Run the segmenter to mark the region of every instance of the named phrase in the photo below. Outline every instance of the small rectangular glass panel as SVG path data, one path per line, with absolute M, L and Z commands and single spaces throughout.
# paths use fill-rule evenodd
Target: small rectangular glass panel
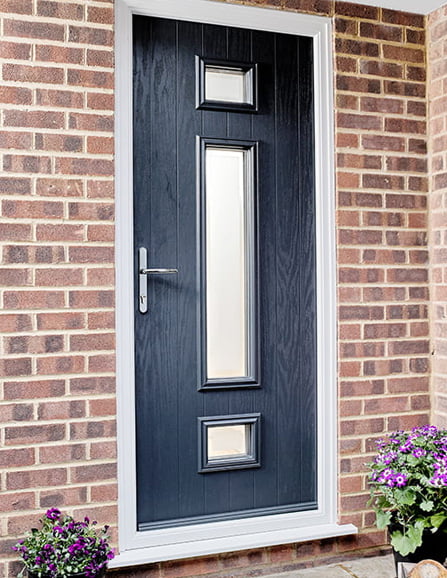
M 205 153 L 206 253 L 206 275 L 205 288 L 206 310 L 206 379 L 242 378 L 250 376 L 250 309 L 251 279 L 249 261 L 250 234 L 248 224 L 249 198 L 252 188 L 249 184 L 250 149 L 208 146 Z
M 207 428 L 207 458 L 209 462 L 216 459 L 240 457 L 248 456 L 250 443 L 249 445 L 250 426 L 245 424 L 235 425 L 211 426 Z
M 251 79 L 251 69 L 247 70 L 240 68 L 228 68 L 210 65 L 205 65 L 205 101 L 211 101 L 253 104 L 253 89 Z

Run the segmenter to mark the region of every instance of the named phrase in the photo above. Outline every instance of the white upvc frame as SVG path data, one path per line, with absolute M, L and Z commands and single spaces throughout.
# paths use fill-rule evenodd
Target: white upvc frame
M 117 567 L 331 537 L 356 533 L 355 525 L 337 525 L 337 440 L 335 232 L 332 52 L 331 19 L 272 9 L 246 6 L 208 0 L 116 0 L 116 197 L 117 219 L 116 225 L 117 313 L 117 386 L 119 517 L 119 554 L 109 566 Z M 136 481 L 133 298 L 134 273 L 133 269 L 132 158 L 132 13 L 307 36 L 313 38 L 314 52 L 317 278 L 318 420 L 318 509 L 310 512 L 290 513 L 138 532 L 136 518 Z

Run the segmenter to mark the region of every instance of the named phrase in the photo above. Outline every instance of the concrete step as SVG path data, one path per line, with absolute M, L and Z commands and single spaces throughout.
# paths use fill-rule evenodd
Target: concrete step
M 298 570 L 284 573 L 265 576 L 264 578 L 395 578 L 396 574 L 392 554 L 387 556 L 357 559 L 350 561 L 346 561 L 321 567 L 302 570 Z

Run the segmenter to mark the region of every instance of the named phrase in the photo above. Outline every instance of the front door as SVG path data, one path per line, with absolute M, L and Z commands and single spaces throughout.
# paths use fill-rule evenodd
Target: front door
M 313 509 L 317 508 L 315 205 L 314 176 L 313 68 L 312 39 L 296 36 L 156 18 L 134 16 L 134 202 L 137 459 L 137 517 L 140 530 Z

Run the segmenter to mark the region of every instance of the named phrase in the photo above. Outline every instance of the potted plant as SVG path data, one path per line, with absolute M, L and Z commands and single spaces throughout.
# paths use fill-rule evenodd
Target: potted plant
M 96 521 L 91 522 L 87 516 L 83 521 L 75 521 L 70 515 L 64 515 L 56 508 L 50 508 L 41 521 L 41 529 L 33 528 L 27 536 L 12 548 L 21 556 L 25 566 L 19 576 L 23 576 L 26 569 L 30 578 L 58 578 L 62 577 L 95 578 L 103 576 L 109 560 L 113 559 L 114 553 L 108 542 L 109 538 L 107 534 L 108 526 L 100 530 L 96 528 Z
M 373 505 L 376 515 L 378 529 L 388 529 L 395 555 L 396 561 L 417 562 L 428 557 L 443 563 L 447 555 L 447 523 L 447 430 L 428 425 L 423 427 L 413 428 L 410 432 L 398 431 L 377 442 L 378 452 L 374 460 L 366 465 L 370 468 L 369 480 L 371 491 L 371 499 L 369 503 Z

